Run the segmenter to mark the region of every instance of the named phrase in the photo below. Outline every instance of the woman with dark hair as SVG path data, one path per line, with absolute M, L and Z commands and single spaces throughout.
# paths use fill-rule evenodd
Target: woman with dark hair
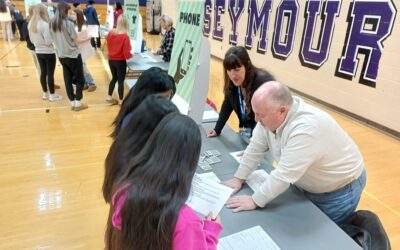
M 123 15 L 123 9 L 121 3 L 117 1 L 116 3 L 115 1 L 115 10 L 113 14 L 114 19 L 113 24 L 113 28 L 116 28 L 118 18 L 122 13 Z
M 82 92 L 84 85 L 83 64 L 78 44 L 83 43 L 91 39 L 90 37 L 84 38 L 79 38 L 73 24 L 67 20 L 70 7 L 66 2 L 59 2 L 54 18 L 50 22 L 50 33 L 56 46 L 57 54 L 63 67 L 63 76 L 67 94 L 71 104 L 71 110 L 78 111 L 85 109 L 89 106 L 80 102 L 83 96 Z M 76 81 L 76 89 L 74 94 L 73 81 Z
M 132 111 L 136 109 L 143 100 L 148 96 L 152 94 L 158 94 L 162 95 L 171 99 L 176 92 L 176 88 L 175 83 L 172 77 L 165 71 L 157 67 L 151 67 L 145 71 L 141 74 L 133 88 L 129 92 L 123 103 L 119 112 L 113 123 L 115 128 L 111 136 L 114 138 L 117 136 L 121 129 L 125 127 L 133 115 Z
M 211 220 L 211 214 L 204 220 L 197 215 L 190 207 L 185 204 L 190 192 L 192 180 L 198 163 L 201 146 L 201 135 L 198 127 L 192 119 L 182 114 L 174 113 L 164 117 L 157 126 L 139 153 L 128 155 L 123 159 L 126 165 L 127 170 L 114 191 L 107 226 L 105 239 L 106 243 L 106 249 L 161 249 L 165 250 L 174 249 L 216 249 L 219 235 L 222 229 L 219 216 L 216 221 Z M 119 136 L 113 144 L 124 145 L 127 140 L 131 140 L 129 136 Z M 109 153 L 110 160 L 120 160 L 121 152 Z M 134 134 L 137 132 L 130 130 L 123 130 Z
M 132 113 L 134 117 L 140 117 L 140 119 L 132 119 L 127 124 L 125 129 L 119 133 L 118 137 L 116 136 L 116 140 L 120 137 L 124 138 L 124 143 L 117 143 L 115 142 L 111 145 L 110 150 L 105 162 L 105 176 L 102 189 L 104 198 L 107 203 L 111 203 L 112 191 L 114 188 L 114 183 L 120 179 L 123 174 L 127 171 L 126 161 L 127 157 L 137 155 L 144 145 L 152 132 L 162 118 L 168 114 L 173 113 L 179 113 L 177 107 L 168 99 L 159 95 L 150 95 L 139 105 L 135 109 Z M 118 158 L 112 157 L 117 154 L 121 157 Z
M 210 137 L 214 137 L 219 135 L 233 110 L 237 114 L 239 121 L 240 135 L 250 138 L 256 123 L 253 111 L 251 107 L 251 99 L 254 93 L 263 83 L 274 80 L 273 76 L 266 71 L 262 69 L 255 67 L 252 63 L 246 49 L 240 45 L 236 47 L 231 47 L 225 55 L 223 63 L 224 69 L 224 93 L 225 97 L 222 105 L 218 120 L 213 130 L 208 131 L 207 136 Z

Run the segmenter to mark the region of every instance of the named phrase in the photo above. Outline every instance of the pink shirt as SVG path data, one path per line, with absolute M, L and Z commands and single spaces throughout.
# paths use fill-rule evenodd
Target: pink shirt
M 214 221 L 204 220 L 197 215 L 190 207 L 185 204 L 180 210 L 174 232 L 173 239 L 173 250 L 216 250 L 218 242 L 219 235 L 222 230 L 222 226 Z M 122 188 L 125 192 L 121 193 L 118 200 L 116 202 L 116 195 L 120 191 L 118 191 L 113 195 L 112 202 L 114 206 L 114 212 L 112 218 L 112 222 L 114 227 L 121 230 L 122 221 L 121 212 L 122 207 L 126 199 L 126 187 Z

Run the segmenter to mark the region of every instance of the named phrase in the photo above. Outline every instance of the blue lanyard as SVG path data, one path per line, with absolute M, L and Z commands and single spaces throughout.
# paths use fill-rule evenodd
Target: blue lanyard
M 242 122 L 245 122 L 245 118 L 246 116 L 245 111 L 245 107 L 244 100 L 243 100 L 241 92 L 240 87 L 238 87 L 238 95 L 240 108 L 241 114 Z

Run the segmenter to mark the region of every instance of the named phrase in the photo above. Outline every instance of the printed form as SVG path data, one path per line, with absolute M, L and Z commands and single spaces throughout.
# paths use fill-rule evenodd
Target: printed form
M 250 228 L 234 234 L 221 238 L 218 245 L 218 250 L 241 250 L 245 249 L 248 250 L 280 250 L 280 248 L 260 226 L 257 226 Z
M 195 175 L 192 182 L 192 188 L 188 199 L 186 202 L 186 204 L 199 213 L 206 216 L 211 210 L 214 220 L 224 205 L 231 195 L 233 191 L 233 189 L 218 183 L 213 180 L 207 180 L 196 175 Z

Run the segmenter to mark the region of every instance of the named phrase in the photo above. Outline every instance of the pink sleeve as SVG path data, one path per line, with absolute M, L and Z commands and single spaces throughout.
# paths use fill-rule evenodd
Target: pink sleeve
M 219 235 L 222 230 L 222 226 L 219 224 L 212 221 L 204 221 L 199 217 L 192 211 L 191 213 L 180 214 L 176 226 L 174 234 L 173 243 L 173 250 L 217 250 L 218 239 Z

